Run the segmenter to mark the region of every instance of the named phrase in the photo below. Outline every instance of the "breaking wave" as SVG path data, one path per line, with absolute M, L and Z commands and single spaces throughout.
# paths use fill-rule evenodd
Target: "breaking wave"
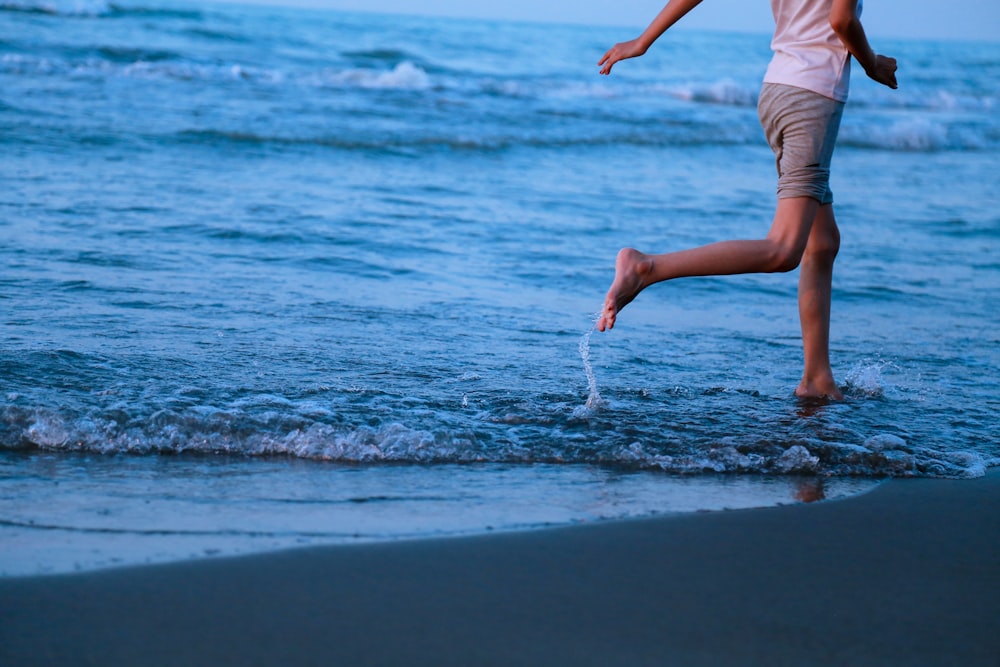
M 685 105 L 664 110 L 664 117 L 633 118 L 625 107 L 604 104 L 607 92 L 598 86 L 557 85 L 435 74 L 407 59 L 391 65 L 330 67 L 317 70 L 291 71 L 233 62 L 195 62 L 179 53 L 163 49 L 104 47 L 69 58 L 10 52 L 0 56 L 0 73 L 26 77 L 51 76 L 96 82 L 109 77 L 151 81 L 168 80 L 181 84 L 262 87 L 270 94 L 296 96 L 296 90 L 311 89 L 310 95 L 365 94 L 385 92 L 422 97 L 419 107 L 433 125 L 416 124 L 402 136 L 379 131 L 375 137 L 364 137 L 366 126 L 354 124 L 344 129 L 332 110 L 333 131 L 327 134 L 306 130 L 299 136 L 276 133 L 267 124 L 250 129 L 212 128 L 181 130 L 180 138 L 243 143 L 307 144 L 339 148 L 402 149 L 435 146 L 457 150 L 496 150 L 519 146 L 542 148 L 601 146 L 710 146 L 759 145 L 762 139 L 755 115 L 744 113 L 738 120 L 721 111 L 705 116 L 689 105 L 754 106 L 757 93 L 727 80 L 708 85 L 666 88 L 646 87 L 663 95 L 668 105 Z M 870 119 L 864 106 L 846 117 L 839 140 L 844 147 L 898 152 L 993 151 L 1000 143 L 1000 128 L 994 123 L 967 120 L 962 113 L 919 113 Z M 498 96 L 514 104 L 527 98 L 544 107 L 556 106 L 540 115 L 521 109 L 513 110 L 504 123 L 491 122 L 484 126 L 480 118 Z M 443 100 L 453 107 L 452 99 L 461 99 L 468 111 L 449 111 L 450 120 L 439 119 L 433 108 Z M 559 110 L 569 105 L 595 106 L 602 105 L 598 114 Z M 32 133 L 18 132 L 22 142 L 32 142 Z M 565 116 L 581 116 L 570 126 L 561 120 Z M 980 99 L 971 106 L 988 104 Z M 491 117 L 500 111 L 486 111 Z
M 194 19 L 202 19 L 203 13 L 196 10 L 175 8 L 128 6 L 102 0 L 1 0 L 0 11 L 47 15 L 62 17 L 98 18 L 131 16 Z
M 896 434 L 876 433 L 857 443 L 822 439 L 789 432 L 786 436 L 753 434 L 707 438 L 678 447 L 678 439 L 666 430 L 661 443 L 651 438 L 631 441 L 605 434 L 581 445 L 574 438 L 558 437 L 560 431 L 577 427 L 604 407 L 593 405 L 586 416 L 569 410 L 536 441 L 481 433 L 475 429 L 423 428 L 396 422 L 375 426 L 344 426 L 304 417 L 292 408 L 255 415 L 238 409 L 195 408 L 184 411 L 162 410 L 142 420 L 131 419 L 123 425 L 115 413 L 71 417 L 49 410 L 6 407 L 0 414 L 0 449 L 143 455 L 187 454 L 263 457 L 286 456 L 309 460 L 369 464 L 394 463 L 443 464 L 492 463 L 527 463 L 593 464 L 685 474 L 718 473 L 765 474 L 813 474 L 876 477 L 975 477 L 983 475 L 989 462 L 974 452 L 947 452 L 913 444 Z M 509 427 L 533 420 L 483 414 L 479 419 Z

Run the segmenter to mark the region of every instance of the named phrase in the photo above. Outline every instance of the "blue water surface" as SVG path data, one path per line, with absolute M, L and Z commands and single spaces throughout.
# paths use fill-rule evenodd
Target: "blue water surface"
M 899 91 L 883 90 L 857 72 L 832 171 L 843 244 L 835 275 L 831 353 L 846 401 L 823 406 L 794 399 L 801 361 L 794 274 L 693 279 L 651 288 L 623 312 L 615 331 L 586 338 L 594 382 L 588 383 L 580 347 L 612 277 L 614 255 L 621 245 L 659 251 L 766 233 L 774 203 L 774 165 L 755 116 L 756 90 L 769 57 L 768 36 L 679 31 L 603 79 L 594 64 L 609 44 L 629 36 L 613 29 L 132 0 L 119 3 L 4 2 L 0 7 L 0 369 L 0 515 L 11 524 L 49 521 L 49 531 L 90 526 L 72 513 L 30 518 L 12 504 L 30 478 L 43 490 L 61 475 L 36 474 L 38 464 L 129 469 L 135 456 L 164 475 L 191 455 L 274 475 L 274 464 L 355 470 L 391 486 L 396 466 L 416 466 L 454 500 L 464 493 L 440 471 L 470 465 L 502 491 L 510 470 L 569 481 L 582 470 L 651 474 L 667 487 L 681 475 L 876 480 L 891 476 L 974 477 L 1000 461 L 997 415 L 1000 204 L 998 200 L 1000 48 L 996 43 L 879 42 L 901 62 Z M 562 514 L 508 525 L 572 520 Z M 539 483 L 537 503 L 554 491 Z

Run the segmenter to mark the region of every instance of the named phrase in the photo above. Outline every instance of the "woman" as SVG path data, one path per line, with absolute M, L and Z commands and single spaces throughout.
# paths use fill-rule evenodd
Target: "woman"
M 839 248 L 839 232 L 834 216 L 829 181 L 830 162 L 848 89 L 851 57 L 857 60 L 871 79 L 896 89 L 896 59 L 876 54 L 870 46 L 860 20 L 860 0 L 771 0 L 776 27 L 772 42 L 773 54 L 759 99 L 758 112 L 768 140 L 778 159 L 778 203 L 770 231 L 764 239 L 724 241 L 674 253 L 646 254 L 627 247 L 617 255 L 615 277 L 596 325 L 601 332 L 613 328 L 620 310 L 651 284 L 680 277 L 790 271 L 801 265 L 798 299 L 804 351 L 804 372 L 796 396 L 842 398 L 829 362 L 829 323 L 833 263 Z M 618 61 L 643 55 L 651 44 L 702 0 L 670 0 L 639 38 L 614 45 L 599 61 L 601 74 L 608 75 Z

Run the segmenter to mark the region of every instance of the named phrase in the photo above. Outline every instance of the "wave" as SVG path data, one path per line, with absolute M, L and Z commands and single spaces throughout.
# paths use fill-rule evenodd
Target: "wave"
M 0 11 L 40 14 L 58 16 L 100 16 L 109 15 L 113 11 L 111 4 L 100 0 L 61 2 L 55 1 L 37 2 L 18 0 L 6 0 L 0 3 Z
M 339 87 L 352 87 L 372 89 L 422 90 L 431 89 L 431 80 L 427 72 L 422 68 L 409 61 L 402 61 L 389 70 L 384 70 L 368 68 L 359 68 L 327 70 L 306 78 L 307 82 L 322 86 Z
M 730 79 L 724 79 L 716 82 L 708 83 L 687 84 L 678 86 L 661 87 L 660 89 L 670 96 L 681 100 L 740 107 L 756 107 L 758 95 L 757 87 L 742 86 Z
M 0 411 L 0 449 L 142 455 L 183 454 L 278 457 L 360 464 L 410 463 L 414 464 L 531 463 L 588 464 L 661 471 L 675 474 L 728 473 L 751 474 L 813 474 L 874 477 L 935 477 L 968 478 L 982 476 L 988 465 L 998 464 L 972 452 L 947 452 L 913 445 L 895 434 L 877 433 L 856 444 L 790 435 L 784 440 L 754 436 L 728 436 L 678 452 L 676 442 L 669 447 L 635 441 L 625 444 L 576 446 L 569 443 L 527 444 L 511 441 L 488 442 L 470 433 L 426 430 L 395 422 L 379 426 L 344 426 L 312 421 L 281 410 L 293 410 L 285 401 L 278 401 L 267 414 L 255 415 L 235 409 L 192 408 L 184 411 L 160 410 L 139 423 L 133 420 L 124 428 L 109 417 L 90 415 L 71 418 L 50 410 L 7 407 Z M 859 381 L 879 384 L 877 378 L 865 377 Z M 567 420 L 581 422 L 580 416 L 566 415 Z
M 543 149 L 601 148 L 614 146 L 667 148 L 686 147 L 757 146 L 762 142 L 758 126 L 708 122 L 676 124 L 637 122 L 626 128 L 617 122 L 614 130 L 596 126 L 590 122 L 581 122 L 580 130 L 555 132 L 546 127 L 517 126 L 512 119 L 509 127 L 477 128 L 478 132 L 464 131 L 459 120 L 450 128 L 411 128 L 402 133 L 357 132 L 359 131 L 293 135 L 289 134 L 220 129 L 192 129 L 179 132 L 175 138 L 183 143 L 303 146 L 381 152 L 434 150 L 495 152 L 518 148 Z M 869 150 L 924 153 L 951 151 L 993 151 L 1000 142 L 1000 132 L 991 128 L 967 128 L 938 124 L 919 119 L 901 121 L 878 131 L 862 124 L 845 123 L 837 143 L 842 147 Z
M 375 137 L 355 126 L 349 132 L 337 131 L 301 136 L 289 136 L 258 129 L 209 128 L 179 133 L 182 141 L 328 146 L 343 149 L 409 151 L 432 147 L 453 150 L 503 150 L 514 147 L 553 148 L 600 146 L 732 146 L 761 144 L 761 137 L 755 114 L 712 107 L 751 108 L 757 93 L 728 79 L 701 86 L 639 86 L 618 91 L 617 97 L 642 96 L 666 97 L 677 102 L 653 101 L 644 114 L 635 118 L 635 105 L 606 104 L 610 89 L 597 84 L 571 82 L 548 86 L 543 82 L 436 74 L 408 59 L 387 66 L 337 67 L 299 71 L 229 62 L 197 62 L 169 49 L 103 46 L 62 58 L 10 52 L 0 56 L 0 74 L 98 79 L 109 77 L 228 85 L 266 88 L 268 93 L 291 97 L 314 96 L 321 105 L 332 92 L 353 92 L 363 96 L 367 91 L 433 96 L 422 108 L 433 114 L 436 100 L 447 101 L 452 114 L 433 123 L 411 123 L 400 133 Z M 838 143 L 849 148 L 906 152 L 977 151 L 995 150 L 1000 142 L 1000 130 L 984 98 L 967 102 L 961 113 L 915 113 L 913 107 L 863 106 L 845 117 Z M 393 50 L 354 53 L 386 64 L 411 54 Z M 522 109 L 526 99 L 534 104 L 525 113 L 505 114 L 503 105 L 514 102 Z M 378 110 L 382 101 L 358 99 L 358 103 Z M 31 142 L 29 134 L 19 133 L 14 141 Z M 386 112 L 398 116 L 400 110 L 395 106 Z
M 345 51 L 341 53 L 342 56 L 352 61 L 385 63 L 391 65 L 395 65 L 405 62 L 415 62 L 420 60 L 412 54 L 399 49 L 385 48 L 380 49 L 375 49 L 351 51 Z
M 313 70 L 298 70 L 241 63 L 200 62 L 176 51 L 141 47 L 103 46 L 82 54 L 82 59 L 72 52 L 59 56 L 40 57 L 30 53 L 6 53 L 0 60 L 11 73 L 118 75 L 128 77 L 153 77 L 213 81 L 223 77 L 323 88 L 391 89 L 424 91 L 431 90 L 468 97 L 482 96 L 585 104 L 589 114 L 594 103 L 604 107 L 606 102 L 627 99 L 646 100 L 663 98 L 700 105 L 752 108 L 756 106 L 759 89 L 757 82 L 743 83 L 727 78 L 712 81 L 677 83 L 631 83 L 612 85 L 601 82 L 523 78 L 502 78 L 446 69 L 424 61 L 413 53 L 396 49 L 380 49 L 344 52 L 340 55 L 348 61 L 343 65 Z M 963 118 L 965 114 L 990 117 L 998 106 L 995 94 L 987 91 L 971 92 L 931 89 L 890 95 L 866 90 L 851 95 L 848 118 L 855 115 L 879 114 L 879 119 L 909 116 L 897 112 L 926 112 L 939 123 Z M 240 35 L 208 31 L 212 39 L 241 40 Z
M 201 82 L 234 81 L 238 80 L 277 83 L 283 80 L 282 73 L 273 70 L 236 64 L 216 63 L 199 63 L 184 59 L 180 54 L 166 50 L 119 48 L 101 48 L 77 60 L 71 61 L 13 53 L 4 54 L 0 59 L 0 72 L 34 75 L 60 75 L 78 78 L 99 78 L 111 76 L 140 79 L 168 79 Z
M 161 7 L 145 7 L 120 5 L 106 0 L 45 0 L 41 1 L 29 0 L 2 0 L 0 4 L 0 11 L 68 17 L 98 18 L 107 17 L 123 17 L 127 16 L 196 19 L 203 19 L 203 13 L 196 10 Z
M 117 76 L 128 78 L 215 82 L 223 80 L 273 84 L 289 83 L 320 88 L 345 88 L 395 90 L 425 90 L 432 87 L 431 78 L 425 70 L 409 61 L 400 62 L 390 69 L 362 68 L 329 69 L 301 74 L 288 72 L 278 69 L 234 63 L 203 63 L 184 58 L 181 54 L 168 50 L 116 47 L 101 47 L 74 60 L 41 57 L 27 54 L 8 53 L 0 57 L 0 70 L 12 74 L 90 76 Z
M 750 109 L 756 106 L 760 84 L 739 82 L 728 78 L 705 82 L 608 84 L 601 82 L 523 78 L 501 78 L 445 69 L 423 61 L 414 54 L 393 48 L 343 52 L 346 64 L 319 69 L 298 70 L 233 62 L 200 62 L 177 51 L 139 47 L 105 46 L 80 54 L 65 51 L 64 56 L 41 57 L 30 53 L 5 53 L 0 63 L 9 73 L 92 75 L 215 81 L 223 78 L 320 88 L 430 91 L 460 95 L 464 98 L 486 97 L 557 102 L 560 108 L 579 102 L 589 117 L 594 104 L 607 109 L 607 102 L 630 99 L 648 101 L 659 98 L 694 104 Z M 899 123 L 908 123 L 912 112 L 924 112 L 919 122 L 940 127 L 952 123 L 971 122 L 967 116 L 990 119 L 998 106 L 996 95 L 988 91 L 970 92 L 931 89 L 891 95 L 865 90 L 852 95 L 846 120 L 858 115 L 868 122 L 870 113 L 881 123 L 897 118 Z M 995 123 L 989 122 L 987 128 L 969 128 L 970 137 L 942 146 L 963 149 L 986 143 L 974 134 L 997 133 Z M 926 132 L 914 142 L 899 138 L 883 146 L 889 148 L 919 146 L 928 139 Z M 240 40 L 239 35 L 210 32 L 213 39 Z M 937 137 L 928 137 L 935 148 L 943 145 Z
M 233 32 L 215 29 L 199 26 L 183 29 L 184 34 L 190 35 L 200 40 L 206 40 L 214 42 L 233 43 L 251 43 L 253 38 Z
M 853 95 L 849 104 L 850 108 L 942 112 L 970 112 L 974 113 L 993 112 L 998 106 L 996 96 L 992 93 L 984 91 L 974 94 L 970 92 L 961 93 L 950 90 L 934 89 L 919 92 L 919 94 L 888 95 L 884 94 L 872 95 Z
M 648 147 L 680 147 L 753 145 L 757 140 L 756 133 L 729 133 L 729 137 L 713 134 L 713 128 L 707 128 L 696 134 L 685 132 L 670 132 L 656 133 L 633 131 L 611 134 L 568 136 L 548 136 L 543 133 L 516 135 L 465 135 L 461 132 L 404 136 L 374 134 L 369 136 L 353 136 L 342 134 L 303 136 L 258 133 L 234 130 L 185 130 L 174 136 L 178 142 L 201 144 L 208 146 L 232 144 L 254 147 L 313 147 L 340 150 L 398 154 L 414 154 L 428 151 L 469 152 L 502 152 L 519 148 L 546 149 L 596 148 L 619 146 Z
M 995 149 L 1000 141 L 1000 128 L 990 125 L 970 125 L 963 122 L 950 122 L 941 119 L 924 117 L 909 117 L 896 120 L 880 127 L 869 124 L 854 124 L 845 120 L 838 138 L 838 144 L 851 147 L 906 152 L 936 152 L 954 150 L 967 151 L 990 150 Z
M 156 62 L 172 60 L 179 60 L 183 57 L 177 52 L 166 50 L 128 47 L 116 47 L 104 46 L 96 49 L 96 53 L 103 59 L 116 63 Z
M 15 127 L 9 135 L 0 132 L 0 143 L 16 145 L 38 143 L 49 145 L 63 141 L 81 145 L 124 146 L 136 141 L 142 144 L 173 144 L 212 147 L 241 147 L 249 149 L 317 149 L 411 156 L 431 152 L 474 153 L 500 153 L 516 149 L 547 150 L 597 149 L 620 147 L 653 148 L 682 148 L 756 146 L 761 143 L 758 127 L 703 125 L 698 127 L 638 126 L 633 129 L 586 133 L 585 127 L 576 135 L 548 133 L 545 128 L 511 128 L 507 134 L 465 131 L 457 124 L 453 129 L 413 128 L 403 133 L 358 130 L 305 133 L 255 131 L 250 129 L 199 128 L 183 129 L 170 134 L 146 134 L 131 136 L 115 131 L 104 132 L 91 129 L 82 134 L 69 134 L 62 128 L 50 133 L 42 133 L 36 128 L 30 133 L 18 132 Z M 848 148 L 900 152 L 926 152 L 991 150 L 998 142 L 988 134 L 957 134 L 932 126 L 903 128 L 881 134 L 869 135 L 870 129 L 845 127 L 841 131 L 840 145 Z M 15 115 L 26 115 L 14 106 L 0 106 L 0 112 Z
M 886 93 L 867 90 L 852 91 L 848 105 L 849 113 L 860 111 L 915 111 L 983 114 L 995 111 L 999 105 L 995 93 L 987 90 L 971 91 L 967 90 L 961 91 L 937 88 L 918 88 L 910 91 Z M 685 101 L 716 105 L 755 108 L 757 104 L 760 84 L 755 82 L 741 83 L 729 78 L 714 81 L 690 82 L 679 84 L 637 84 L 625 86 L 613 93 L 606 87 L 603 92 L 607 95 L 618 98 L 652 96 L 663 96 Z M 591 88 L 586 92 L 595 93 L 595 89 Z

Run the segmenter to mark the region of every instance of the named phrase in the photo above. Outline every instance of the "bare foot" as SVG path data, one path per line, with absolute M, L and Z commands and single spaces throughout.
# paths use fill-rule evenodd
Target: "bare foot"
M 795 395 L 800 398 L 813 398 L 837 400 L 843 400 L 843 395 L 831 376 L 822 380 L 813 381 L 803 378 L 800 384 L 795 391 Z
M 613 328 L 619 311 L 636 297 L 648 285 L 647 278 L 652 268 L 652 262 L 646 255 L 632 248 L 624 248 L 617 254 L 615 269 L 615 277 L 607 295 L 601 315 L 596 324 L 596 328 L 602 332 Z

